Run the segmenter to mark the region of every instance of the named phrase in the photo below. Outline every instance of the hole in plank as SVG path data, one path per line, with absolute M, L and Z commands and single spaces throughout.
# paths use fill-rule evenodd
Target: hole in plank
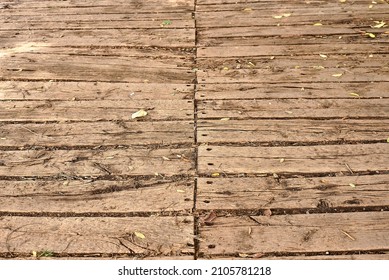
M 211 202 L 208 200 L 204 200 L 203 202 L 208 204 L 209 203 Z
M 213 166 L 215 164 L 213 163 L 208 163 L 209 166 Z
M 202 134 L 202 136 L 208 136 L 208 134 Z
M 212 148 L 208 148 L 205 150 L 210 151 L 212 150 Z
M 213 181 L 206 181 L 207 184 L 213 184 Z
M 209 244 L 207 247 L 210 249 L 213 249 L 217 246 L 213 244 Z

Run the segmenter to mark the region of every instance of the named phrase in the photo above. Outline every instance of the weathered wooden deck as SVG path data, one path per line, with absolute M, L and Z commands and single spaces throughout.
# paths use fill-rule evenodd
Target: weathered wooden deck
M 389 1 L 339 0 L 284 1 L 278 0 L 119 0 L 115 1 L 3 0 L 0 6 L 0 258 L 130 258 L 183 259 L 206 258 L 329 259 L 389 259 L 389 28 Z M 144 117 L 132 119 L 132 114 L 142 109 L 149 113 Z

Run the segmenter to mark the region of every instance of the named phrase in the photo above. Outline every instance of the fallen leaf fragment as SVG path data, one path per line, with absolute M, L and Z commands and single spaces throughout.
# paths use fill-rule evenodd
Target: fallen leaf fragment
M 162 158 L 167 161 L 170 161 L 170 158 L 163 156 Z
M 145 235 L 143 233 L 135 231 L 134 233 L 136 237 L 140 238 L 141 239 L 145 239 Z
M 348 0 L 339 0 L 339 2 L 344 3 Z
M 248 258 L 249 255 L 247 254 L 241 253 L 237 254 L 240 256 L 238 257 L 244 258 Z
M 375 21 L 376 25 L 372 26 L 372 28 L 381 28 L 385 26 L 386 22 L 382 21 Z
M 220 175 L 220 173 L 219 173 L 215 172 L 217 173 L 212 173 L 211 176 L 214 177 L 219 177 Z
M 161 24 L 160 26 L 163 27 L 169 25 L 173 24 L 172 23 L 172 21 L 170 20 L 164 20 Z
M 138 111 L 134 113 L 133 113 L 131 117 L 132 119 L 139 118 L 146 116 L 148 113 L 144 110 L 142 109 Z
M 387 143 L 389 143 L 389 136 L 387 139 Z
M 349 94 L 356 97 L 360 97 L 360 95 L 358 93 L 353 92 L 349 93 Z
M 368 33 L 364 33 L 371 38 L 376 38 L 376 35 L 372 33 L 366 32 Z
M 229 118 L 222 118 L 219 120 L 223 121 L 227 121 L 231 119 Z
M 37 252 L 36 251 L 32 251 L 33 258 L 34 256 L 36 259 L 37 255 Z
M 351 183 L 348 185 L 351 186 L 353 188 L 357 187 L 356 186 L 355 184 Z
M 313 26 L 322 26 L 322 23 L 314 23 Z
M 340 77 L 344 74 L 342 73 L 336 73 L 338 74 L 334 74 L 331 76 L 336 77 Z
M 252 8 L 244 8 L 243 11 L 248 12 L 252 11 Z
M 178 189 L 177 192 L 180 193 L 185 193 L 185 191 L 183 190 Z
M 328 56 L 323 54 L 319 54 L 320 57 L 324 58 L 328 58 Z

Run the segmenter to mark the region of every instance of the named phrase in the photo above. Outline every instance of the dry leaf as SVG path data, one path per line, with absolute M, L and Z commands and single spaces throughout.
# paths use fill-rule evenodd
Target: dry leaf
M 143 233 L 139 232 L 137 232 L 135 231 L 134 233 L 136 237 L 140 238 L 141 239 L 145 239 L 145 235 Z
M 37 255 L 37 252 L 36 251 L 32 251 L 33 258 L 34 256 L 36 259 Z
M 246 254 L 240 253 L 239 254 L 238 253 L 239 257 L 244 258 L 246 258 L 250 255 Z
M 231 119 L 229 118 L 222 118 L 219 120 L 223 121 L 227 121 Z
M 323 54 L 319 54 L 319 56 L 323 58 L 327 58 L 328 56 Z
M 356 186 L 355 184 L 351 183 L 348 185 L 351 186 L 353 188 L 357 187 Z
M 316 24 L 312 24 L 315 26 L 322 26 L 322 23 L 314 23 Z
M 180 193 L 185 193 L 185 191 L 183 190 L 178 189 L 177 192 Z
M 170 158 L 163 156 L 162 158 L 167 161 L 170 161 Z
M 334 74 L 331 76 L 336 77 L 340 77 L 344 74 L 342 73 L 336 73 L 338 74 Z
M 244 9 L 242 10 L 248 12 L 252 11 L 252 8 L 246 8 Z
M 387 143 L 389 143 L 389 136 L 387 139 Z
M 286 160 L 283 158 L 282 158 L 280 159 L 280 163 L 282 163 Z
M 339 0 L 339 2 L 344 3 L 348 0 Z
M 351 92 L 352 93 L 348 93 L 353 96 L 359 97 L 361 96 L 357 93 Z
M 139 118 L 146 116 L 148 113 L 144 110 L 142 109 L 138 111 L 134 113 L 133 113 L 131 117 L 132 119 Z
M 217 173 L 212 173 L 211 176 L 214 177 L 219 177 L 220 175 L 220 173 L 219 173 L 215 172 Z
M 372 33 L 366 32 L 368 33 L 364 33 L 371 38 L 376 38 L 376 35 Z
M 280 19 L 284 16 L 280 15 L 276 15 L 272 17 L 276 19 Z
M 380 28 L 384 27 L 386 23 L 383 21 L 375 21 L 376 25 L 372 26 L 372 28 Z

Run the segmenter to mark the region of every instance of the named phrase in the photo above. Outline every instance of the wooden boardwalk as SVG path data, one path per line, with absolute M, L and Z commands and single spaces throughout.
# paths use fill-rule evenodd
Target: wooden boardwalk
M 227 258 L 304 259 L 389 259 L 389 1 L 339 0 L 284 1 L 278 0 L 120 0 L 114 1 L 4 0 L 0 5 L 0 258 L 32 259 L 37 258 L 223 259 Z M 133 119 L 133 114 L 142 110 L 148 113 Z

